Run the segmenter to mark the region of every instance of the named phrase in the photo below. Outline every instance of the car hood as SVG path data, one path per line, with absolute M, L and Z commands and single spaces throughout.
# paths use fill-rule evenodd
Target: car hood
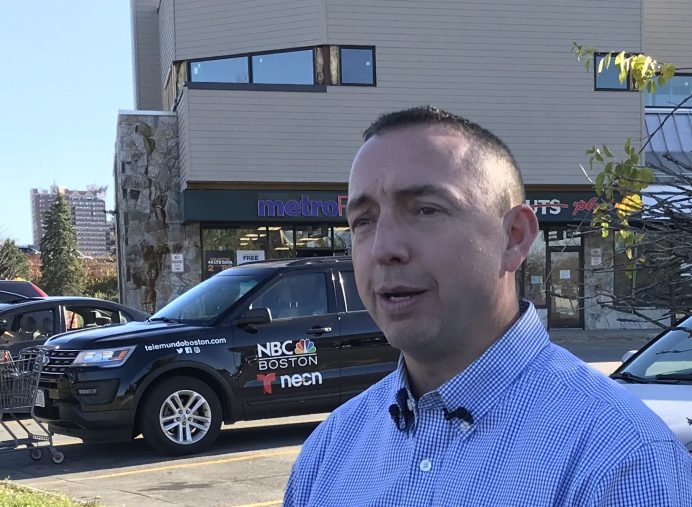
M 103 347 L 137 344 L 164 337 L 170 337 L 172 333 L 181 338 L 189 334 L 198 333 L 203 327 L 184 324 L 159 322 L 139 322 L 135 321 L 126 324 L 91 328 L 65 333 L 51 337 L 44 345 L 70 350 L 93 349 Z
M 691 453 L 692 451 L 692 385 L 674 384 L 643 384 L 621 383 L 621 385 L 643 401 L 651 410 L 657 414 L 683 443 Z

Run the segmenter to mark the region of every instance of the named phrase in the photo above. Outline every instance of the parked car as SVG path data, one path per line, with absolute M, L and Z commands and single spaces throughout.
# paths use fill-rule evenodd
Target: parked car
M 660 334 L 641 349 L 629 357 L 611 376 L 643 401 L 650 408 L 659 415 L 686 447 L 692 453 L 692 316 L 680 321 L 671 329 Z
M 12 280 L 0 280 L 0 303 L 16 301 L 28 298 L 47 297 L 47 295 L 44 291 L 34 284 L 28 281 Z
M 329 411 L 395 370 L 399 352 L 391 348 L 363 306 L 357 294 L 351 260 L 345 256 L 260 262 L 232 267 L 201 283 L 164 307 L 145 322 L 133 322 L 119 327 L 88 330 L 55 337 L 48 341 L 48 361 L 43 371 L 35 413 L 55 432 L 79 437 L 86 441 L 127 441 L 142 433 L 146 442 L 159 451 L 172 454 L 197 453 L 215 442 L 221 423 Z
M 145 320 L 148 314 L 111 301 L 84 297 L 46 297 L 44 298 L 28 298 L 10 303 L 0 303 L 0 349 L 8 349 L 13 356 L 22 348 L 42 344 L 50 337 L 56 334 L 80 329 Z

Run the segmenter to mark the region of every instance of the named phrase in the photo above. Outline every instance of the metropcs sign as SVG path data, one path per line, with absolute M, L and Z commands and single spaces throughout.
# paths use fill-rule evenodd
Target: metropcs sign
M 332 199 L 313 199 L 307 194 L 302 194 L 300 199 L 257 199 L 257 217 L 344 217 L 348 199 L 348 195 L 339 195 Z M 559 196 L 550 196 L 543 192 L 527 192 L 527 203 L 539 217 L 559 217 L 570 221 L 576 218 L 584 212 L 593 212 L 599 201 L 593 194 L 566 192 L 556 192 Z
M 300 216 L 305 217 L 321 217 L 319 216 L 331 217 L 344 216 L 348 197 L 347 195 L 338 195 L 335 200 L 324 200 L 310 199 L 308 195 L 303 194 L 300 200 L 260 199 L 257 202 L 257 217 L 296 217 Z

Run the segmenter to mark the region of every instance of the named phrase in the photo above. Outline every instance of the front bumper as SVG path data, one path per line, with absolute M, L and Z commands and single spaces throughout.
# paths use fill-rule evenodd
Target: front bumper
M 44 391 L 45 407 L 35 407 L 35 415 L 42 422 L 47 423 L 51 432 L 76 437 L 89 442 L 122 442 L 131 440 L 134 436 L 135 416 L 134 404 L 128 402 L 127 398 L 118 393 L 119 381 L 115 379 L 105 379 L 76 382 L 71 382 L 64 378 L 56 383 L 43 383 L 38 387 Z

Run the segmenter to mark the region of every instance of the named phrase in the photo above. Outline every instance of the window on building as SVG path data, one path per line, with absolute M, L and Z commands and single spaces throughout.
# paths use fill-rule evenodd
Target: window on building
M 314 84 L 314 78 L 313 49 L 293 51 L 255 55 L 252 56 L 252 83 L 275 84 L 297 84 L 310 85 Z
M 254 54 L 237 55 L 224 57 L 194 60 L 177 63 L 189 69 L 190 81 L 198 83 L 259 84 L 290 85 L 316 85 L 376 86 L 375 48 L 370 46 L 342 46 L 332 45 Z
M 330 231 L 330 227 L 323 225 L 300 225 L 296 227 L 295 240 L 296 250 L 304 252 L 310 249 L 332 249 L 332 244 Z
M 630 89 L 629 76 L 622 84 L 619 79 L 619 66 L 615 66 L 615 58 L 611 57 L 610 65 L 606 68 L 605 61 L 601 72 L 599 74 L 598 70 L 600 63 L 607 55 L 602 54 L 596 54 L 594 60 L 594 69 L 595 89 L 598 91 L 627 91 Z
M 645 104 L 649 107 L 675 107 L 692 94 L 692 75 L 677 75 L 668 80 L 665 85 L 658 87 L 653 93 L 645 92 Z M 692 99 L 685 103 L 682 107 L 688 108 L 692 108 Z
M 191 62 L 191 81 L 196 82 L 238 83 L 249 83 L 248 57 L 237 57 L 235 58 L 228 58 L 198 61 Z
M 340 47 L 341 83 L 345 85 L 375 85 L 375 55 L 374 48 L 362 48 Z

